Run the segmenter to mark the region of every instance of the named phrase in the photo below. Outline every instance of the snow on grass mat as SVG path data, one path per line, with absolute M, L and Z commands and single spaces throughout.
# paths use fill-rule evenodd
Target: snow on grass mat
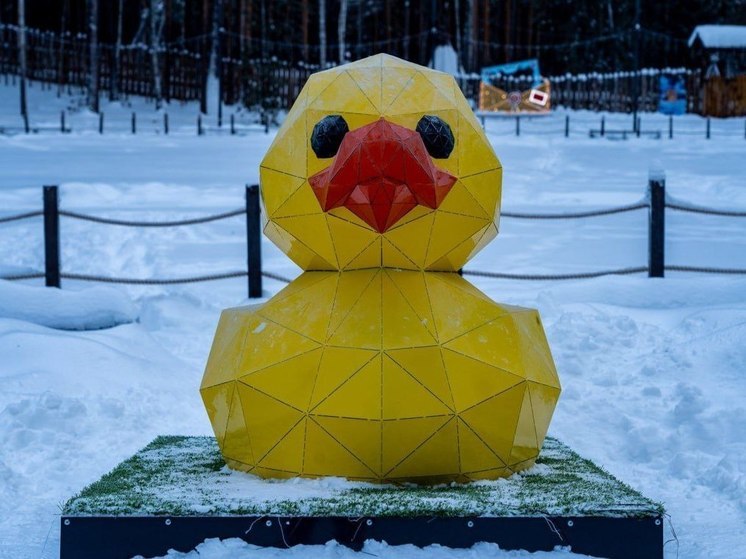
M 118 516 L 203 516 L 207 515 L 340 516 L 356 517 L 365 516 L 590 516 L 640 517 L 663 514 L 663 506 L 645 497 L 557 440 L 547 436 L 536 465 L 531 469 L 506 479 L 430 487 L 378 485 L 334 478 L 277 480 L 271 481 L 231 470 L 226 466 L 213 437 L 161 436 L 66 503 L 63 515 Z

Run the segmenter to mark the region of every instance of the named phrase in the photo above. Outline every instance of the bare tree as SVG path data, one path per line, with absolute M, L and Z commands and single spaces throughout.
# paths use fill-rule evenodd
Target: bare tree
M 302 0 L 301 12 L 302 20 L 302 34 L 303 54 L 303 58 L 305 62 L 309 61 L 309 14 L 309 7 L 308 0 Z
M 64 77 L 65 43 L 65 35 L 67 27 L 67 21 L 69 10 L 69 0 L 64 0 L 62 6 L 60 31 L 59 40 L 58 65 L 58 72 L 59 80 L 57 94 L 59 98 L 62 94 L 65 81 Z
M 384 4 L 385 10 L 386 34 L 386 46 L 387 50 L 391 50 L 392 32 L 391 5 L 390 0 L 385 0 Z
M 240 0 L 240 22 L 239 27 L 240 41 L 239 48 L 242 61 L 251 46 L 251 32 L 252 10 L 252 0 Z
M 20 79 L 20 109 L 21 113 L 24 117 L 28 117 L 27 106 L 26 83 L 27 70 L 26 49 L 27 49 L 26 38 L 25 9 L 25 0 L 18 0 L 18 24 L 19 28 L 17 33 L 19 53 Z
M 347 0 L 340 0 L 340 9 L 338 23 L 338 31 L 339 63 L 343 65 L 346 57 L 346 36 L 347 14 L 347 9 L 348 5 Z
M 357 43 L 356 48 L 356 58 L 362 58 L 363 23 L 364 0 L 358 0 L 358 6 L 356 16 L 356 25 L 357 29 L 356 34 L 356 39 Z
M 98 0 L 88 0 L 89 38 L 89 75 L 88 98 L 88 104 L 91 110 L 97 113 L 99 112 L 99 60 L 98 37 Z
M 462 64 L 462 42 L 461 27 L 460 0 L 454 0 L 455 22 L 456 51 L 457 53 L 457 62 L 458 70 L 460 71 Z
M 122 26 L 123 18 L 123 6 L 124 0 L 118 0 L 117 22 L 113 64 L 113 69 L 111 79 L 110 100 L 114 101 L 119 99 L 119 87 L 121 67 Z
M 267 11 L 266 0 L 261 0 L 260 7 L 260 22 L 261 26 L 260 33 L 261 51 L 261 55 L 262 61 L 265 61 L 267 57 Z
M 465 18 L 464 33 L 466 40 L 466 55 L 464 61 L 466 71 L 471 71 L 473 68 L 475 41 L 476 32 L 474 22 L 474 0 L 466 0 L 466 11 Z
M 404 15 L 404 21 L 403 44 L 403 58 L 408 60 L 409 56 L 410 24 L 411 26 L 410 17 L 411 13 L 410 6 L 410 0 L 405 0 L 404 5 L 405 14 Z
M 326 0 L 319 0 L 319 43 L 320 55 L 319 59 L 322 70 L 326 65 L 326 51 L 327 47 L 326 24 Z
M 490 58 L 490 27 L 491 23 L 490 14 L 490 0 L 484 0 L 484 14 L 482 19 L 483 23 L 483 39 L 484 43 L 483 56 L 482 60 L 485 61 L 485 60 L 489 62 Z
M 163 7 L 158 0 L 150 0 L 150 50 L 152 71 L 153 87 L 153 93 L 156 103 L 156 109 L 160 109 L 162 99 L 161 76 L 159 54 L 161 34 L 163 27 Z

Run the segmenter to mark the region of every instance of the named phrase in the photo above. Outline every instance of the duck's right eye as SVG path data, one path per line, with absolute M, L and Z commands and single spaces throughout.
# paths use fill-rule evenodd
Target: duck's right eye
M 311 137 L 311 146 L 317 157 L 321 159 L 334 157 L 338 150 L 345 135 L 349 130 L 347 123 L 341 115 L 330 115 L 325 117 L 315 125 Z

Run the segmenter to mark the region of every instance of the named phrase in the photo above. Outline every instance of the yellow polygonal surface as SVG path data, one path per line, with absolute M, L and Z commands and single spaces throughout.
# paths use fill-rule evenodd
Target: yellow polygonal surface
M 305 273 L 265 304 L 223 311 L 200 391 L 222 452 L 230 466 L 266 477 L 313 476 L 332 475 L 372 481 L 411 481 L 422 483 L 492 479 L 529 467 L 538 455 L 561 390 L 538 315 L 534 310 L 497 304 L 455 273 L 379 269 Z
M 266 235 L 303 270 L 346 270 L 381 267 L 415 270 L 457 271 L 491 239 L 497 231 L 502 176 L 500 163 L 453 77 L 388 55 L 378 55 L 314 74 L 310 77 L 260 165 L 261 192 L 268 222 L 264 229 Z M 343 116 L 351 132 L 381 118 L 413 130 L 423 115 L 438 116 L 451 126 L 456 145 L 448 158 L 432 160 L 436 167 L 455 176 L 459 180 L 436 210 L 418 205 L 382 234 L 345 208 L 336 208 L 324 213 L 307 179 L 333 164 L 334 158 L 319 159 L 312 150 L 310 139 L 315 125 L 329 114 Z M 483 233 L 491 224 L 496 226 L 487 237 Z

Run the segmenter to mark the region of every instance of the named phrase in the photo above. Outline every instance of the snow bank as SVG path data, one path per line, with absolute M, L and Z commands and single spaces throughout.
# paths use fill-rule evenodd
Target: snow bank
M 98 286 L 78 291 L 71 291 L 52 288 L 28 286 L 0 280 L 0 318 L 7 318 L 21 320 L 53 328 L 68 330 L 87 330 L 107 328 L 134 321 L 137 317 L 137 311 L 131 300 L 120 291 L 110 288 Z
M 372 556 L 381 559 L 475 559 L 506 558 L 557 559 L 565 556 L 580 559 L 588 556 L 572 554 L 567 550 L 558 548 L 552 552 L 503 551 L 496 544 L 480 543 L 468 549 L 454 549 L 437 545 L 432 545 L 425 548 L 419 548 L 412 545 L 390 546 L 384 543 L 367 540 L 361 552 L 355 552 L 334 542 L 329 542 L 324 546 L 296 546 L 289 549 L 263 548 L 248 544 L 239 539 L 231 539 L 223 541 L 216 539 L 208 539 L 193 551 L 188 553 L 180 553 L 172 550 L 161 559 L 303 559 L 311 557 L 318 559 L 355 559 L 363 556 Z
M 746 278 L 675 273 L 657 281 L 641 276 L 570 282 L 522 282 L 470 277 L 470 281 L 497 301 L 540 308 L 564 388 L 550 432 L 651 498 L 664 502 L 680 542 L 666 545 L 667 556 L 685 559 L 731 559 L 743 548 L 746 499 Z M 197 391 L 221 308 L 245 303 L 246 283 L 239 279 L 174 286 L 129 286 L 121 289 L 139 303 L 140 322 L 103 330 L 81 332 L 53 330 L 24 321 L 0 319 L 0 559 L 59 559 L 59 504 L 161 434 L 211 434 L 210 425 Z M 172 135 L 156 134 L 162 118 L 145 102 L 138 105 L 138 136 L 128 133 L 130 108 L 106 110 L 107 134 L 98 136 L 96 115 L 68 114 L 74 133 L 0 137 L 0 208 L 9 214 L 41 208 L 41 184 L 61 184 L 62 208 L 100 215 L 138 219 L 170 219 L 243 207 L 243 184 L 257 182 L 259 163 L 274 135 L 195 135 L 196 103 L 169 107 Z M 630 127 L 629 115 L 559 110 L 539 121 L 524 121 L 517 139 L 511 121 L 487 120 L 487 130 L 505 170 L 503 204 L 506 211 L 555 212 L 629 204 L 643 197 L 651 164 L 666 170 L 668 195 L 692 205 L 745 209 L 743 119 L 713 119 L 711 140 L 704 139 L 705 121 L 697 115 L 676 116 L 674 140 L 631 139 L 625 143 L 590 140 L 587 131 L 605 117 L 608 129 Z M 245 267 L 245 222 L 238 218 L 181 228 L 122 228 L 62 219 L 62 254 L 66 268 L 81 273 L 143 277 L 177 277 Z M 466 269 L 535 273 L 563 273 L 643 265 L 647 262 L 647 211 L 640 211 L 575 221 L 502 219 L 499 236 Z M 672 264 L 746 268 L 745 220 L 668 211 L 666 217 L 666 260 Z M 0 273 L 41 270 L 44 252 L 41 221 L 37 218 L 0 225 Z M 298 550 L 255 550 L 241 541 L 203 543 L 200 557 L 360 557 L 336 545 Z M 34 85 L 28 89 L 35 123 L 60 121 L 57 96 Z M 291 278 L 300 271 L 266 239 L 261 248 L 266 269 Z M 0 86 L 0 121 L 21 124 L 16 112 L 17 87 Z M 454 556 L 529 557 L 481 546 Z M 642 128 L 667 130 L 668 117 L 645 113 Z M 365 550 L 389 558 L 401 548 L 369 547 Z M 267 292 L 276 292 L 283 284 L 266 279 Z M 571 118 L 570 138 L 563 137 L 565 115 Z M 398 556 L 427 556 L 410 548 Z M 70 280 L 65 286 L 90 287 Z M 555 129 L 556 136 L 537 133 Z

